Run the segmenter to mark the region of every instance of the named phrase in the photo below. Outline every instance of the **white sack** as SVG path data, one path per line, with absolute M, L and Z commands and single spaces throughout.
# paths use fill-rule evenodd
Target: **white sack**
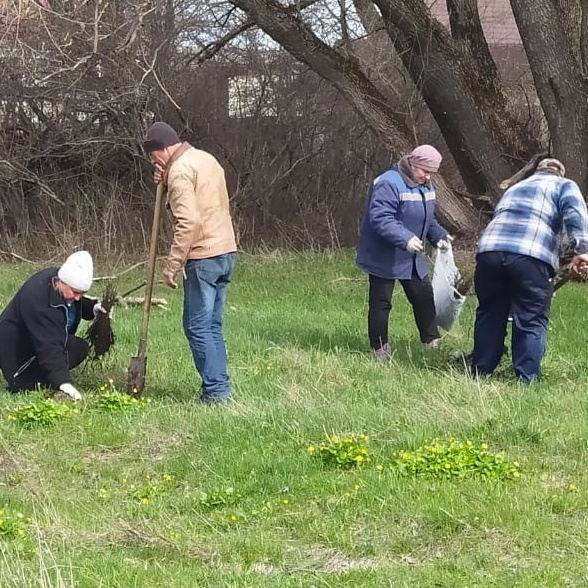
M 440 327 L 447 331 L 451 330 L 455 325 L 463 307 L 466 297 L 458 292 L 455 286 L 460 278 L 460 272 L 455 264 L 452 249 L 445 251 L 437 250 L 435 259 L 432 282 L 437 320 Z

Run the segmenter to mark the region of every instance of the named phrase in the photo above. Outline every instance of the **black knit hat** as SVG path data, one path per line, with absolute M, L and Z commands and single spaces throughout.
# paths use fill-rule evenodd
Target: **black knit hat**
M 146 133 L 143 145 L 144 149 L 148 154 L 154 151 L 162 150 L 172 145 L 180 143 L 180 140 L 175 130 L 165 122 L 154 122 L 148 129 Z

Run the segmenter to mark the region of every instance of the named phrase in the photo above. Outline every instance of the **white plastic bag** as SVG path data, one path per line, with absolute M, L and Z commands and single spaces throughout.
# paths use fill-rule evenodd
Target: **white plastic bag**
M 452 250 L 450 249 L 446 251 L 437 250 L 434 265 L 432 283 L 437 320 L 440 327 L 447 331 L 451 330 L 455 325 L 463 307 L 466 297 L 459 292 L 455 287 L 461 276 L 459 271 L 455 263 Z

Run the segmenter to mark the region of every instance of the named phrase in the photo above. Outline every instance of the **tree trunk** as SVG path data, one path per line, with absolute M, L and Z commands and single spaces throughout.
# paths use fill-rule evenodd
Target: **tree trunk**
M 361 70 L 359 62 L 353 57 L 341 54 L 321 41 L 293 12 L 272 0 L 233 0 L 233 4 L 244 10 L 257 25 L 284 48 L 318 74 L 332 83 L 379 136 L 395 157 L 411 150 L 414 146 L 411 132 L 386 103 L 386 99 Z M 436 183 L 439 201 L 439 215 L 450 232 L 470 237 L 478 233 L 480 222 L 479 214 L 471 205 L 453 192 L 442 178 Z M 504 178 L 497 176 L 497 182 Z
M 525 160 L 538 149 L 537 143 L 514 118 L 495 65 L 486 44 L 479 38 L 482 30 L 474 0 L 454 0 L 448 2 L 451 13 L 451 22 L 456 39 L 452 38 L 445 28 L 433 17 L 423 0 L 373 0 L 381 12 L 384 25 L 407 70 L 420 90 L 448 145 L 469 191 L 474 194 L 485 194 L 495 201 L 501 196 L 500 181 L 514 173 L 513 164 L 504 155 Z
M 553 2 L 544 2 L 538 3 L 533 0 L 511 0 L 511 4 L 529 61 L 538 95 L 547 120 L 553 147 L 553 156 L 561 160 L 566 167 L 568 176 L 577 181 L 584 192 L 588 191 L 588 87 L 582 72 L 586 66 L 579 61 L 582 51 L 577 50 L 573 39 L 566 35 L 566 20 L 560 19 L 560 12 Z M 581 22 L 585 20 L 588 9 L 583 2 Z

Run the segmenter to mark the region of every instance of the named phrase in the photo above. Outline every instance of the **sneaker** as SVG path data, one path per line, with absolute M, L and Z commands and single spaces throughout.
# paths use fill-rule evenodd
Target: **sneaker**
M 372 355 L 376 361 L 386 361 L 390 359 L 392 355 L 391 350 L 389 343 L 387 343 L 376 349 L 372 349 Z
M 466 364 L 470 364 L 473 356 L 473 352 L 468 352 L 461 350 L 455 350 L 451 355 L 451 360 L 457 363 Z
M 221 396 L 217 397 L 213 396 L 201 396 L 199 400 L 202 404 L 209 405 L 219 405 L 229 403 L 232 399 L 230 395 L 225 396 Z
M 440 346 L 441 342 L 441 338 L 435 338 L 437 339 L 433 339 L 433 340 L 423 344 L 425 348 L 437 348 Z

